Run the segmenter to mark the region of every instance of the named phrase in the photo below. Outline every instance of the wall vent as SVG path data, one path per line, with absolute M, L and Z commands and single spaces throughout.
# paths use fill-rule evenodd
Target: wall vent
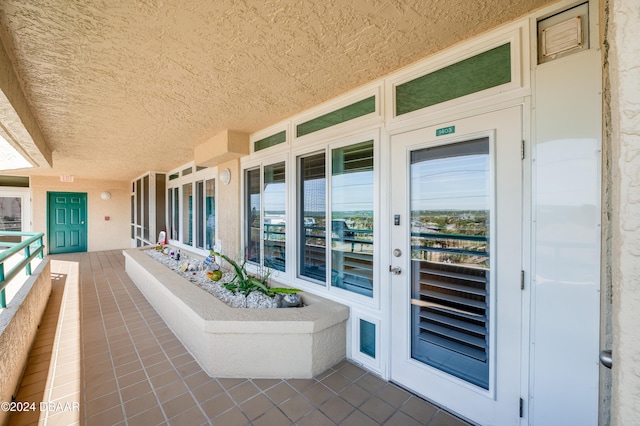
M 589 48 L 589 34 L 588 3 L 583 4 L 538 21 L 538 63 L 542 64 Z

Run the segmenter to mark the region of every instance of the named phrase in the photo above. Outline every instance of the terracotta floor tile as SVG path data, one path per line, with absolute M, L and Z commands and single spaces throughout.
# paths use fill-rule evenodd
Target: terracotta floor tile
M 416 420 L 420 423 L 425 424 L 435 415 L 438 410 L 436 407 L 426 401 L 412 395 L 407 402 L 400 408 L 400 410 Z
M 167 417 L 170 419 L 185 411 L 197 406 L 198 405 L 190 393 L 185 393 L 161 404 Z
M 202 412 L 199 407 L 195 406 L 169 419 L 169 424 L 174 425 L 200 425 L 207 421 L 207 419 Z
M 121 406 L 120 394 L 117 392 L 112 392 L 112 393 L 102 396 L 86 403 L 85 410 L 88 416 L 90 417 L 103 412 L 112 408 Z
M 133 372 L 123 376 L 118 376 L 118 382 L 119 386 L 123 387 L 127 387 L 137 383 L 141 381 L 145 381 L 149 379 L 143 370 L 139 370 L 134 372 Z
M 356 381 L 356 383 L 363 388 L 371 393 L 374 393 L 380 389 L 386 382 L 381 379 L 373 374 L 368 373 Z
M 337 372 L 332 374 L 321 380 L 321 383 L 325 385 L 328 388 L 332 390 L 337 393 L 345 388 L 352 383 L 351 381 Z
M 307 414 L 305 417 L 304 417 L 296 422 L 296 426 L 333 426 L 336 424 L 332 420 L 327 417 L 324 413 L 317 409 Z
M 461 420 L 446 412 L 441 410 L 436 415 L 429 424 L 429 426 L 465 426 L 467 423 Z
M 124 407 L 127 417 L 131 417 L 143 412 L 159 406 L 155 395 L 151 392 L 132 399 L 124 402 Z
M 318 426 L 335 424 L 364 426 L 385 421 L 391 425 L 432 424 L 438 426 L 458 426 L 465 423 L 423 400 L 345 360 L 312 379 L 278 379 L 210 378 L 203 370 L 126 275 L 121 250 L 52 256 L 53 290 L 32 350 L 18 396 L 19 401 L 32 400 L 37 403 L 52 397 L 60 397 L 59 401 L 78 401 L 81 413 L 22 413 L 31 415 L 12 419 L 8 424 L 54 424 L 123 425 L 194 424 L 275 426 L 296 424 Z
M 97 383 L 92 383 L 85 385 L 85 401 L 91 401 L 94 399 L 99 398 L 113 392 L 115 392 L 118 390 L 118 386 L 115 380 L 111 380 L 106 382 L 95 384 Z
M 356 410 L 344 420 L 341 424 L 341 426 L 375 426 L 379 425 L 379 423 L 370 418 L 360 411 Z
M 343 390 L 338 394 L 353 406 L 358 407 L 363 403 L 369 398 L 371 397 L 371 394 L 364 389 L 358 385 L 354 383 Z
M 227 391 L 228 393 L 237 404 L 241 404 L 245 401 L 259 393 L 260 391 L 253 383 L 249 381 L 245 381 L 245 382 Z
M 183 383 L 179 382 L 175 382 L 160 388 L 156 388 L 155 392 L 158 399 L 161 403 L 164 403 L 179 396 L 187 393 L 188 389 Z
M 338 424 L 355 410 L 355 407 L 350 404 L 340 397 L 336 397 L 327 401 L 320 406 L 320 410 L 329 418 L 334 422 Z
M 124 417 L 121 405 L 113 408 L 93 416 L 89 416 L 86 424 L 93 426 L 112 426 L 120 424 L 124 418 Z
M 229 410 L 235 406 L 234 402 L 224 393 L 223 393 L 200 404 L 201 407 L 207 416 L 208 418 L 212 419 L 216 418 L 222 414 Z
M 254 420 L 262 415 L 271 409 L 275 406 L 264 394 L 260 394 L 250 399 L 249 399 L 240 405 L 240 407 L 243 412 L 250 420 Z
M 294 422 L 298 420 L 314 409 L 313 405 L 300 395 L 297 395 L 283 403 L 284 404 L 279 405 L 280 410 L 292 421 Z
M 288 384 L 286 382 L 282 382 L 273 387 L 269 389 L 265 392 L 270 399 L 276 404 L 280 404 L 285 401 L 297 394 L 296 390 L 295 390 Z
M 212 424 L 216 426 L 242 426 L 248 424 L 248 421 L 246 417 L 239 408 L 235 407 L 218 417 L 212 420 Z M 269 426 L 284 425 L 285 423 L 270 422 L 272 423 L 267 423 Z M 254 423 L 254 425 L 258 425 L 258 423 Z
M 194 389 L 204 384 L 214 380 L 207 375 L 204 371 L 200 370 L 184 378 L 184 382 L 189 388 Z
M 419 426 L 423 424 L 410 417 L 401 411 L 397 411 L 385 424 L 385 426 Z
M 218 381 L 223 387 L 224 389 L 228 390 L 246 381 L 246 379 L 238 378 L 219 378 Z
M 306 389 L 303 393 L 304 396 L 317 406 L 319 406 L 326 401 L 335 396 L 335 393 L 321 383 L 317 383 Z
M 341 368 L 337 370 L 340 374 L 352 381 L 355 381 L 368 372 L 359 367 L 350 363 L 348 363 Z
M 148 381 L 142 381 L 127 387 L 121 387 L 120 390 L 121 396 L 123 401 L 128 401 L 134 399 L 139 396 L 149 393 L 153 390 L 152 389 Z
M 255 426 L 267 426 L 282 425 L 284 426 L 294 424 L 276 407 L 266 413 L 257 419 L 250 423 Z M 213 422 L 214 425 L 218 425 L 220 423 Z
M 386 383 L 383 387 L 376 395 L 378 397 L 395 408 L 402 406 L 412 395 L 408 392 L 391 383 Z
M 376 397 L 372 397 L 363 403 L 359 408 L 361 411 L 378 422 L 383 423 L 390 418 L 392 414 L 396 411 L 393 407 L 380 399 Z
M 165 417 L 162 411 L 159 407 L 155 407 L 151 409 L 131 417 L 127 417 L 127 424 L 130 426 L 148 426 L 157 425 L 165 422 Z
M 183 378 L 189 377 L 190 376 L 201 371 L 203 371 L 202 370 L 198 363 L 194 361 L 175 368 L 177 369 L 179 375 Z

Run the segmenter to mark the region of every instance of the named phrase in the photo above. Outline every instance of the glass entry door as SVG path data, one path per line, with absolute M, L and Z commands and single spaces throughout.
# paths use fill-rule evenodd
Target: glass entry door
M 522 233 L 522 205 L 521 116 L 520 107 L 392 136 L 392 214 L 394 221 L 392 228 L 391 282 L 392 298 L 392 379 L 472 421 L 484 424 L 515 424 L 519 422 L 521 327 L 521 295 L 520 284 Z

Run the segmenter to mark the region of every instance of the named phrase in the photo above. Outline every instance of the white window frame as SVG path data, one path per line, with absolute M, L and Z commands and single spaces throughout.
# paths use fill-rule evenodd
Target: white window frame
M 247 233 L 247 225 L 246 220 L 248 212 L 246 186 L 246 171 L 259 169 L 260 175 L 260 262 L 256 263 L 247 261 L 246 267 L 249 272 L 256 273 L 264 267 L 264 198 L 263 194 L 264 188 L 264 168 L 274 164 L 285 162 L 285 180 L 286 194 L 285 198 L 286 202 L 285 207 L 286 227 L 290 230 L 295 221 L 291 215 L 291 198 L 290 183 L 292 179 L 290 163 L 288 152 L 262 156 L 256 160 L 248 161 L 241 161 L 241 188 L 240 192 L 241 204 L 241 249 L 243 254 L 246 253 Z M 292 263 L 292 257 L 296 253 L 291 251 L 291 246 L 295 241 L 292 237 L 291 232 L 287 232 L 285 240 L 285 271 L 271 269 L 271 273 L 270 277 L 284 283 L 290 283 L 293 268 Z
M 293 208 L 294 220 L 296 224 L 295 232 L 290 233 L 294 238 L 292 250 L 295 261 L 294 272 L 292 280 L 294 286 L 338 301 L 358 303 L 356 304 L 373 308 L 379 308 L 381 301 L 381 284 L 380 267 L 382 263 L 381 250 L 381 242 L 382 238 L 380 192 L 381 161 L 380 157 L 381 147 L 380 128 L 366 131 L 361 131 L 350 136 L 335 139 L 330 141 L 322 140 L 310 147 L 294 149 L 292 153 L 292 163 L 296 163 L 292 173 L 294 178 L 290 183 L 290 193 L 294 195 L 292 203 Z M 364 142 L 373 139 L 374 153 L 374 206 L 373 281 L 373 296 L 369 297 L 344 289 L 332 286 L 330 280 L 323 282 L 313 281 L 299 276 L 299 241 L 298 204 L 296 195 L 300 191 L 298 177 L 299 158 L 323 152 L 325 153 L 325 173 L 326 177 L 325 210 L 326 219 L 331 217 L 331 155 L 333 150 Z M 327 266 L 331 264 L 331 250 L 327 249 L 325 254 Z
M 215 205 L 214 203 L 215 215 L 215 224 L 216 234 L 214 238 L 217 242 L 218 238 L 217 232 L 218 228 L 218 190 L 219 180 L 217 167 L 210 167 L 198 171 L 194 162 L 190 162 L 174 169 L 166 174 L 166 186 L 167 196 L 169 191 L 173 191 L 178 187 L 178 239 L 171 239 L 168 234 L 169 243 L 173 246 L 190 251 L 194 253 L 206 256 L 210 252 L 205 248 L 197 248 L 197 232 L 195 211 L 197 204 L 195 201 L 192 210 L 193 217 L 191 222 L 194 228 L 192 232 L 193 237 L 192 244 L 187 244 L 182 242 L 185 233 L 184 224 L 184 214 L 185 210 L 184 201 L 184 185 L 191 184 L 193 200 L 196 200 L 197 193 L 196 188 L 198 182 L 203 182 L 203 196 L 206 200 L 206 181 L 213 179 L 215 180 L 214 189 Z M 173 213 L 170 201 L 170 197 L 166 196 L 166 210 L 167 212 L 166 223 L 170 224 L 170 217 Z M 203 199 L 202 208 L 202 225 L 204 229 L 206 240 L 206 203 Z M 182 171 L 190 167 L 192 168 L 192 172 L 183 176 Z M 169 181 L 170 175 L 179 174 L 178 178 Z

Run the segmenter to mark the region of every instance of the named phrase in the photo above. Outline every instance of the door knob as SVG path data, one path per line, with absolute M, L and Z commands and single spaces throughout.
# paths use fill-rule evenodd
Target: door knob
M 392 267 L 390 264 L 389 268 L 389 272 L 390 272 L 395 275 L 400 275 L 401 273 L 401 268 L 396 266 L 397 267 Z

